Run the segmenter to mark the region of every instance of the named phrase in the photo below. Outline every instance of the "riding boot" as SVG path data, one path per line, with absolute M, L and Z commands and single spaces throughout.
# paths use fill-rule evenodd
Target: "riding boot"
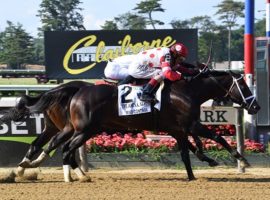
M 156 87 L 158 83 L 155 79 L 151 79 L 144 87 L 142 91 L 142 93 L 140 97 L 140 100 L 143 101 L 147 101 L 151 102 L 156 100 L 155 99 L 154 92 Z
M 133 76 L 129 75 L 127 77 L 122 80 L 118 82 L 118 85 L 129 84 L 127 83 L 132 83 L 135 79 Z

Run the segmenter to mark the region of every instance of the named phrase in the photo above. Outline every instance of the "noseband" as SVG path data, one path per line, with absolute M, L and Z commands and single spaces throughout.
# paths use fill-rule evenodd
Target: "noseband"
M 253 95 L 246 97 L 244 96 L 242 91 L 239 85 L 239 81 L 243 79 L 243 76 L 238 77 L 240 78 L 235 78 L 235 77 L 231 75 L 232 79 L 232 83 L 229 89 L 230 90 L 228 90 L 221 85 L 216 79 L 214 76 L 210 75 L 209 77 L 223 90 L 227 93 L 223 96 L 226 97 L 230 96 L 231 98 L 238 99 L 233 97 L 235 97 L 235 96 L 232 91 L 234 90 L 232 89 L 236 86 L 239 93 L 240 93 L 243 103 L 242 102 L 241 106 L 246 108 L 248 111 L 251 108 L 254 103 L 256 99 L 254 95 Z M 250 101 L 250 103 L 247 102 Z
M 232 76 L 232 80 L 233 80 L 231 85 L 229 89 L 230 90 L 225 90 L 227 91 L 225 95 L 223 96 L 225 97 L 229 96 L 234 97 L 233 93 L 232 92 L 233 88 L 236 86 L 238 90 L 238 91 L 240 94 L 243 102 L 243 106 L 249 106 L 245 108 L 247 108 L 248 111 L 250 109 L 253 104 L 255 100 L 256 99 L 254 95 L 253 95 L 246 97 L 244 96 L 242 91 L 239 85 L 239 81 L 243 79 L 243 78 L 242 74 L 239 78 L 236 78 Z M 250 101 L 250 103 L 247 102 Z

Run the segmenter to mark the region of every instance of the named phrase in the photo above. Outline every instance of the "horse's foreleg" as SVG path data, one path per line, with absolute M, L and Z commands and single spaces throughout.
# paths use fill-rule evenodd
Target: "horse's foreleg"
M 219 163 L 205 155 L 203 152 L 203 151 L 198 150 L 198 148 L 197 148 L 193 145 L 192 144 L 189 140 L 188 142 L 188 147 L 198 159 L 203 162 L 207 162 L 209 166 L 213 167 L 219 165 Z
M 222 136 L 218 135 L 214 132 L 206 127 L 200 123 L 198 122 L 197 126 L 198 128 L 196 131 L 197 135 L 199 135 L 199 136 L 213 140 L 218 143 L 222 145 L 234 158 L 239 160 L 241 161 L 243 166 L 245 167 L 249 167 L 250 165 L 246 159 L 235 149 L 232 149 L 232 148 Z
M 179 139 L 177 139 L 178 144 L 180 144 L 179 147 L 181 151 L 181 152 L 182 162 L 183 160 L 188 176 L 188 178 L 191 182 L 191 180 L 195 180 L 195 177 L 192 170 L 191 165 L 189 154 L 188 143 L 189 142 L 187 137 L 183 137 Z
M 209 166 L 213 167 L 219 165 L 217 164 L 219 163 L 205 155 L 203 151 L 203 145 L 201 140 L 196 133 L 197 124 L 197 120 L 196 123 L 195 121 L 191 127 L 191 133 L 190 133 L 194 140 L 196 145 L 196 147 L 194 147 L 189 141 L 189 149 L 196 155 L 199 160 L 207 162 Z

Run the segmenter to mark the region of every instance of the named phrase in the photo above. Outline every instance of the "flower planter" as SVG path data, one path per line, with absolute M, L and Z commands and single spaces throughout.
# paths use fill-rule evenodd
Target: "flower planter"
M 168 168 L 172 167 L 184 167 L 181 157 L 179 152 L 175 153 L 150 154 L 142 153 L 135 154 L 115 153 L 88 153 L 87 156 L 89 167 L 94 168 L 141 168 L 139 167 L 145 168 L 164 167 Z M 266 154 L 261 154 L 249 154 L 245 156 L 250 163 L 252 167 L 270 167 L 270 156 Z M 230 159 L 215 158 L 221 166 L 236 166 L 236 162 Z M 209 165 L 205 162 L 200 162 L 192 153 L 190 155 L 192 166 L 201 167 L 206 167 Z

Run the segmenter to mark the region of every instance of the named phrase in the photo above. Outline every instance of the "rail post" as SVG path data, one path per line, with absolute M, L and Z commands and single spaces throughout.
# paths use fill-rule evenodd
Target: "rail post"
M 242 124 L 243 116 L 243 110 L 241 108 L 237 107 L 235 107 L 236 113 L 236 136 L 237 146 L 237 150 L 242 156 L 244 153 L 244 141 L 243 128 Z M 237 162 L 238 172 L 243 173 L 245 172 L 245 168 L 242 164 L 241 166 L 241 161 L 237 160 Z

